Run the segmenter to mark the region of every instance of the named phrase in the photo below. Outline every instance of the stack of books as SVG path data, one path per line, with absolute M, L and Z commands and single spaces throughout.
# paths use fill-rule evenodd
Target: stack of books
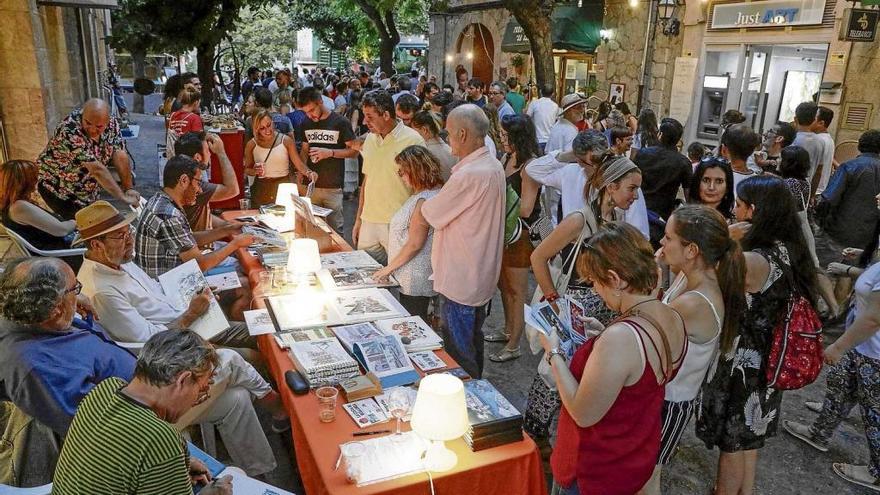
M 296 368 L 308 382 L 310 387 L 314 388 L 326 385 L 334 385 L 343 380 L 360 374 L 358 362 L 349 355 L 336 338 L 326 338 L 291 342 L 289 353 Z
M 523 417 L 515 407 L 486 379 L 464 381 L 466 401 L 470 426 L 464 436 L 465 442 L 473 452 L 523 440 L 522 431 Z
M 376 321 L 375 325 L 386 335 L 397 335 L 401 340 L 405 347 L 407 352 L 411 353 L 443 349 L 443 341 L 420 316 L 408 316 L 400 318 L 394 318 Z

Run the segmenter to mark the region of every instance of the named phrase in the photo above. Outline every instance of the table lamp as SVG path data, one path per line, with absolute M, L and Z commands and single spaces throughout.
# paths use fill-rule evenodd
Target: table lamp
M 452 469 L 457 464 L 457 455 L 444 445 L 445 441 L 456 439 L 465 434 L 469 427 L 464 388 L 461 380 L 451 375 L 442 373 L 425 376 L 420 383 L 411 420 L 412 430 L 431 442 L 425 456 L 425 467 L 431 471 L 440 472 Z
M 292 308 L 296 315 L 296 319 L 302 321 L 316 318 L 324 308 L 324 304 L 320 299 L 320 295 L 309 283 L 309 276 L 322 269 L 317 240 L 305 238 L 292 240 L 289 249 L 287 271 L 298 279 L 294 293 L 295 308 Z

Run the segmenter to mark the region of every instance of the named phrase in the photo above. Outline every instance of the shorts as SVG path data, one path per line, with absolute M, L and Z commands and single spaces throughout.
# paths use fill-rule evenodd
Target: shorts
M 503 249 L 502 258 L 502 266 L 514 268 L 531 268 L 530 257 L 534 249 L 528 235 L 528 231 L 524 229 L 517 241 Z
M 682 436 L 691 419 L 694 415 L 698 406 L 698 399 L 688 401 L 676 402 L 664 401 L 662 410 L 661 441 L 657 464 L 662 465 L 668 464 L 676 452 Z

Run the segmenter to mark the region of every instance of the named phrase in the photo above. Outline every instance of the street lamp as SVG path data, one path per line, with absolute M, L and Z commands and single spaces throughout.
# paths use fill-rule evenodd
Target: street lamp
M 658 5 L 658 16 L 661 21 L 665 23 L 673 17 L 676 4 L 675 0 L 659 0 Z

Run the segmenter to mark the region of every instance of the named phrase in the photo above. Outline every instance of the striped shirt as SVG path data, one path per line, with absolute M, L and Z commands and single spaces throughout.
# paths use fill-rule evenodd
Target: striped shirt
M 54 476 L 53 494 L 133 494 L 192 495 L 192 487 L 188 473 L 186 447 L 174 426 L 157 417 L 152 410 L 119 392 L 127 383 L 121 379 L 112 377 L 103 381 L 88 394 L 79 406 L 64 443 Z

